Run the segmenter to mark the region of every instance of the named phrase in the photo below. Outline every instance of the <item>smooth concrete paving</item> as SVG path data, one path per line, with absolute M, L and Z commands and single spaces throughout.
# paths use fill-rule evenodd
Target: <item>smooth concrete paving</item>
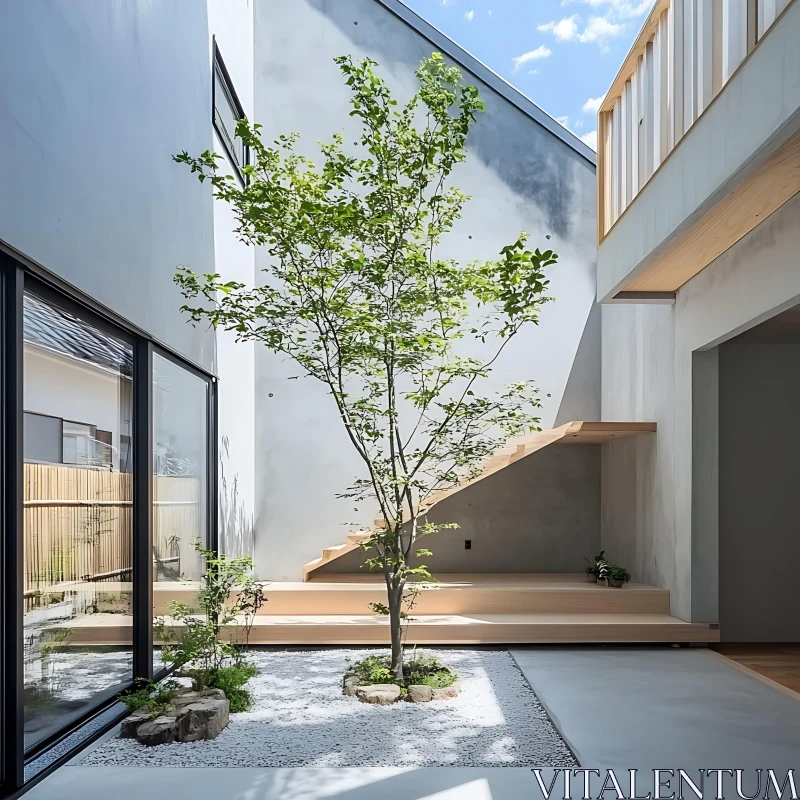
M 755 793 L 755 768 L 770 769 L 785 777 L 787 769 L 800 767 L 800 703 L 700 649 L 613 647 L 529 647 L 514 648 L 511 652 L 583 767 L 600 770 L 601 777 L 592 779 L 592 797 L 615 797 L 614 791 L 599 792 L 606 770 L 613 768 L 629 798 L 628 769 L 639 769 L 639 795 L 653 790 L 653 769 L 683 769 L 698 782 L 699 769 L 744 769 L 745 792 Z M 259 769 L 82 767 L 78 758 L 29 792 L 32 800 L 133 800 L 188 797 L 194 800 L 416 800 L 538 800 L 544 796 L 530 770 L 522 768 L 287 768 Z M 571 798 L 583 797 L 582 775 L 571 779 Z M 725 797 L 737 797 L 731 777 L 725 777 Z M 551 798 L 564 797 L 560 776 Z M 541 770 L 546 787 L 550 785 L 553 770 Z
M 800 767 L 800 702 L 726 663 L 704 648 L 566 647 L 512 648 L 511 653 L 583 767 L 622 770 L 634 768 L 647 771 L 664 768 L 703 769 L 731 768 L 784 770 Z
M 255 769 L 90 767 L 66 766 L 35 788 L 25 797 L 34 800 L 181 800 L 321 800 L 508 800 L 533 800 L 536 783 L 529 770 L 522 768 L 437 768 L 405 769 L 379 768 L 295 768 Z

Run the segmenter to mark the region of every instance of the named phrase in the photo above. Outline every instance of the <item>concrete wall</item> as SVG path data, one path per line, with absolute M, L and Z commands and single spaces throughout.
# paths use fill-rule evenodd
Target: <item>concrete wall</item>
M 479 87 L 487 108 L 468 139 L 469 161 L 457 169 L 452 183 L 475 197 L 441 249 L 442 255 L 462 259 L 493 257 L 523 230 L 530 232 L 532 245 L 550 245 L 561 255 L 559 265 L 551 271 L 551 293 L 556 300 L 543 310 L 540 327 L 529 330 L 515 341 L 491 375 L 493 387 L 524 378 L 536 380 L 544 399 L 543 427 L 554 425 L 594 299 L 595 213 L 593 164 L 487 85 L 467 74 Z M 376 515 L 376 509 L 363 502 L 355 512 L 352 504 L 334 497 L 362 472 L 324 388 L 307 380 L 286 381 L 298 371 L 262 349 L 256 353 L 256 483 L 257 487 L 256 550 L 260 575 L 274 579 L 298 579 L 302 564 L 319 556 L 323 547 L 342 542 L 348 529 L 343 523 L 366 526 Z M 266 139 L 296 130 L 302 134 L 301 150 L 316 155 L 316 143 L 341 130 L 346 143 L 355 139 L 356 124 L 348 115 L 349 94 L 332 59 L 340 54 L 374 58 L 400 100 L 410 97 L 416 86 L 413 70 L 435 47 L 376 0 L 296 0 L 291 3 L 263 0 L 255 6 L 255 112 Z M 586 418 L 597 417 L 597 392 L 585 391 L 570 406 L 572 414 Z M 257 270 L 266 266 L 264 253 L 256 256 Z
M 800 271 L 797 267 L 797 253 L 800 248 L 800 198 L 799 194 L 679 290 L 674 306 L 603 305 L 602 420 L 657 421 L 658 435 L 634 437 L 602 447 L 602 543 L 615 559 L 630 566 L 634 579 L 670 588 L 673 613 L 687 620 L 716 622 L 714 600 L 716 596 L 717 532 L 714 520 L 717 472 L 713 457 L 714 437 L 693 441 L 695 413 L 706 416 L 706 427 L 714 425 L 713 363 L 697 364 L 696 356 L 800 302 Z M 692 385 L 699 381 L 711 381 L 711 386 Z
M 591 558 L 600 547 L 600 445 L 552 445 L 457 493 L 433 508 L 428 518 L 436 523 L 455 522 L 460 528 L 440 531 L 422 540 L 420 546 L 433 551 L 432 556 L 421 559 L 435 575 L 450 573 L 559 573 L 583 572 L 587 564 L 584 558 Z M 359 572 L 366 556 L 364 551 L 357 550 L 321 568 L 316 574 Z M 465 549 L 465 540 L 471 540 L 471 549 Z
M 722 641 L 762 641 L 771 642 L 800 641 L 800 617 L 795 613 L 797 564 L 800 560 L 800 538 L 797 525 L 800 518 L 800 460 L 800 427 L 797 423 L 800 406 L 800 344 L 739 344 L 734 341 L 719 348 L 719 617 Z
M 197 153 L 211 147 L 209 35 L 206 4 L 172 0 L 99 3 L 89 0 L 28 0 L 0 3 L 0 29 L 4 34 L 0 57 L 0 187 L 0 238 L 194 361 L 212 369 L 216 366 L 214 334 L 185 324 L 178 311 L 182 299 L 171 278 L 181 262 L 203 272 L 213 269 L 214 253 L 211 197 L 186 167 L 172 162 L 172 155 L 184 149 Z
M 645 189 L 640 192 L 600 245 L 598 255 L 598 298 L 609 300 L 624 283 L 646 268 L 647 263 L 699 218 L 800 128 L 800 7 L 796 2 L 789 7 L 655 173 Z

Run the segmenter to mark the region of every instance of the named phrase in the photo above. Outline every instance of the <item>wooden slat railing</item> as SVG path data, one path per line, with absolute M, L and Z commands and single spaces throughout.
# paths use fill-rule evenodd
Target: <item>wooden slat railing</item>
M 794 0 L 657 0 L 644 26 L 610 88 L 598 112 L 598 239 L 602 240 L 668 155 L 720 91 L 774 22 Z

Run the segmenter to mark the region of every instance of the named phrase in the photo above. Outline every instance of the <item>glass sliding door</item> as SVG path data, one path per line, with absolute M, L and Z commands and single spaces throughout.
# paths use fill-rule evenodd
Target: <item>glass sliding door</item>
M 132 679 L 133 486 L 132 463 L 133 403 L 133 346 L 124 336 L 73 307 L 29 293 L 24 296 L 23 345 L 24 566 L 23 571 L 24 732 L 26 751 L 65 729 Z
M 190 606 L 195 602 L 193 589 L 197 587 L 204 570 L 204 561 L 195 549 L 198 543 L 208 549 L 212 543 L 209 534 L 209 431 L 210 381 L 154 352 L 152 397 L 153 415 L 153 604 L 156 617 L 168 614 L 170 601 L 176 599 L 176 591 L 185 592 L 180 598 Z M 157 650 L 153 661 L 156 669 L 161 665 Z

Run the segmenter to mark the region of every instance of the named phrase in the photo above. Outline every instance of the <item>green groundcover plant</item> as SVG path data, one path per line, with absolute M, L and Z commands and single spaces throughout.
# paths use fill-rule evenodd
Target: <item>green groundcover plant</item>
M 425 654 L 414 649 L 410 658 L 404 662 L 403 677 L 397 679 L 391 667 L 391 659 L 389 655 L 371 655 L 355 662 L 348 661 L 346 676 L 358 676 L 360 685 L 395 684 L 406 690 L 410 685 L 426 685 L 435 688 L 444 688 L 453 684 L 457 679 L 457 674 L 443 664 L 434 656 Z

